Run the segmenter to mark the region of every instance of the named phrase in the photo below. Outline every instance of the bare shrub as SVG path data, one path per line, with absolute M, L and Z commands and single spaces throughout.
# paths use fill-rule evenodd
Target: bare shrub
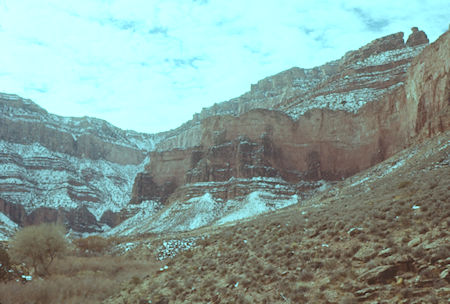
M 73 240 L 73 242 L 78 248 L 81 253 L 85 255 L 99 255 L 105 252 L 107 248 L 111 247 L 110 246 L 110 242 L 106 239 L 100 236 L 88 236 L 90 237 Z
M 309 270 L 304 269 L 300 272 L 299 277 L 300 281 L 307 282 L 305 281 L 310 281 L 314 278 L 314 274 L 313 272 Z
M 397 187 L 399 188 L 397 189 L 402 189 L 410 185 L 411 185 L 411 181 L 402 181 L 404 182 L 400 182 Z
M 47 275 L 49 267 L 56 257 L 62 255 L 68 249 L 68 244 L 65 235 L 65 230 L 63 226 L 59 225 L 45 223 L 37 226 L 29 226 L 19 230 L 10 242 L 10 248 L 9 252 L 13 260 L 20 263 L 24 262 L 33 268 L 36 274 L 41 275 Z
M 0 303 L 5 304 L 38 303 L 44 303 L 49 304 L 58 303 L 100 303 L 120 289 L 121 284 L 128 282 L 135 286 L 142 282 L 143 278 L 149 274 L 152 269 L 158 268 L 158 265 L 137 260 L 133 260 L 126 257 L 112 257 L 108 256 L 96 257 L 81 257 L 69 256 L 64 259 L 56 259 L 49 269 L 49 275 L 44 280 L 38 279 L 34 279 L 30 282 L 23 284 L 15 281 L 11 281 L 5 284 L 0 284 Z
M 10 276 L 9 270 L 10 270 L 11 263 L 10 262 L 10 258 L 6 250 L 0 247 L 0 282 L 9 280 Z
M 356 304 L 358 303 L 358 299 L 354 296 L 352 295 L 348 295 L 341 299 L 340 304 Z
M 5 284 L 0 284 L 0 303 L 7 304 L 44 303 L 48 304 L 59 303 L 97 303 L 111 294 L 116 286 L 113 279 L 105 278 L 101 280 L 91 277 L 81 277 L 76 280 L 62 276 L 53 276 L 44 280 L 34 280 L 24 285 L 18 282 L 12 281 Z

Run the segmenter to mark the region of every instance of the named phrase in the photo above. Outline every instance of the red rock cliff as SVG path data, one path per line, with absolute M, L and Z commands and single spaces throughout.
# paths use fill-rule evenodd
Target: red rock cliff
M 160 144 L 157 152 L 152 153 L 150 163 L 143 174 L 150 182 L 144 183 L 138 174 L 133 190 L 134 202 L 149 199 L 165 199 L 178 187 L 183 186 L 183 194 L 191 183 L 226 181 L 232 178 L 279 177 L 293 184 L 303 180 L 335 180 L 347 177 L 376 164 L 417 141 L 449 129 L 449 83 L 450 33 L 446 32 L 435 42 L 428 46 L 425 34 L 413 27 L 413 33 L 405 45 L 402 32 L 378 39 L 356 51 L 350 52 L 340 60 L 313 70 L 291 70 L 287 73 L 281 73 L 252 86 L 252 91 L 234 100 L 204 110 L 191 124 Z M 181 200 L 180 191 L 175 191 L 176 198 Z M 295 89 L 295 84 L 301 83 L 301 89 Z

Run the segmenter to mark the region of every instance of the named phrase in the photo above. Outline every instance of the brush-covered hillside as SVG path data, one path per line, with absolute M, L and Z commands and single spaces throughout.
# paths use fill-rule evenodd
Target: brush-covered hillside
M 159 258 L 163 263 L 159 269 L 149 273 L 142 280 L 124 285 L 123 289 L 103 303 L 409 303 L 447 303 L 450 299 L 450 143 L 448 132 L 423 143 L 405 150 L 380 164 L 368 169 L 301 203 L 266 215 L 228 225 L 206 228 L 187 234 L 178 234 L 138 239 L 134 241 L 136 247 L 127 254 L 131 257 Z M 195 245 L 187 246 L 188 240 L 197 240 Z M 181 252 L 171 259 L 169 252 Z

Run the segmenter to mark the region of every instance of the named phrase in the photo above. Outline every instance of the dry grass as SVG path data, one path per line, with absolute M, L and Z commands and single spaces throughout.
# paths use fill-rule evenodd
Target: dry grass
M 132 260 L 124 257 L 77 257 L 71 256 L 64 259 L 56 260 L 50 271 L 51 275 L 43 279 L 35 278 L 30 282 L 25 284 L 18 282 L 12 281 L 5 284 L 0 284 L 0 303 L 4 304 L 37 303 L 47 304 L 56 303 L 98 303 L 110 296 L 128 284 L 138 284 L 146 276 L 153 272 L 158 267 L 157 263 L 150 263 L 147 261 Z

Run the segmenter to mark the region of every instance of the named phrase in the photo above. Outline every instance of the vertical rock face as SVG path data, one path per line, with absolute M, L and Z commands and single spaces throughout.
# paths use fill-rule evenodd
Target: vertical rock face
M 306 181 L 337 180 L 347 177 L 376 164 L 421 139 L 449 129 L 449 32 L 446 33 L 430 46 L 425 34 L 414 27 L 406 45 L 401 32 L 378 39 L 355 51 L 349 52 L 340 60 L 309 70 L 294 68 L 263 80 L 252 86 L 251 91 L 238 98 L 206 109 L 194 117 L 191 128 L 184 129 L 161 143 L 153 153 L 145 174 L 153 182 L 149 188 L 136 181 L 141 195 L 150 194 L 169 181 L 174 185 L 173 194 L 166 200 L 166 204 L 191 198 L 193 193 L 200 196 L 207 192 L 213 193 L 218 183 L 223 183 L 233 179 L 250 180 L 256 177 L 281 179 L 294 186 Z
M 418 136 L 418 141 L 449 129 L 450 122 L 449 115 L 450 91 L 450 80 L 449 76 L 450 66 L 450 33 L 448 31 L 434 43 L 429 46 L 418 56 L 413 61 L 407 75 L 407 80 L 405 86 L 406 99 L 409 106 L 407 110 L 408 125 L 406 127 L 414 130 L 412 136 Z
M 98 231 L 103 223 L 102 214 L 106 211 L 117 212 L 126 206 L 130 199 L 133 182 L 137 173 L 143 170 L 148 152 L 152 149 L 161 136 L 121 130 L 102 120 L 87 117 L 79 118 L 69 118 L 52 115 L 29 100 L 8 94 L 0 94 L 0 210 L 17 224 L 24 225 L 36 224 L 45 221 L 56 221 L 66 223 L 68 227 L 76 231 Z M 108 225 L 118 221 L 107 220 Z

